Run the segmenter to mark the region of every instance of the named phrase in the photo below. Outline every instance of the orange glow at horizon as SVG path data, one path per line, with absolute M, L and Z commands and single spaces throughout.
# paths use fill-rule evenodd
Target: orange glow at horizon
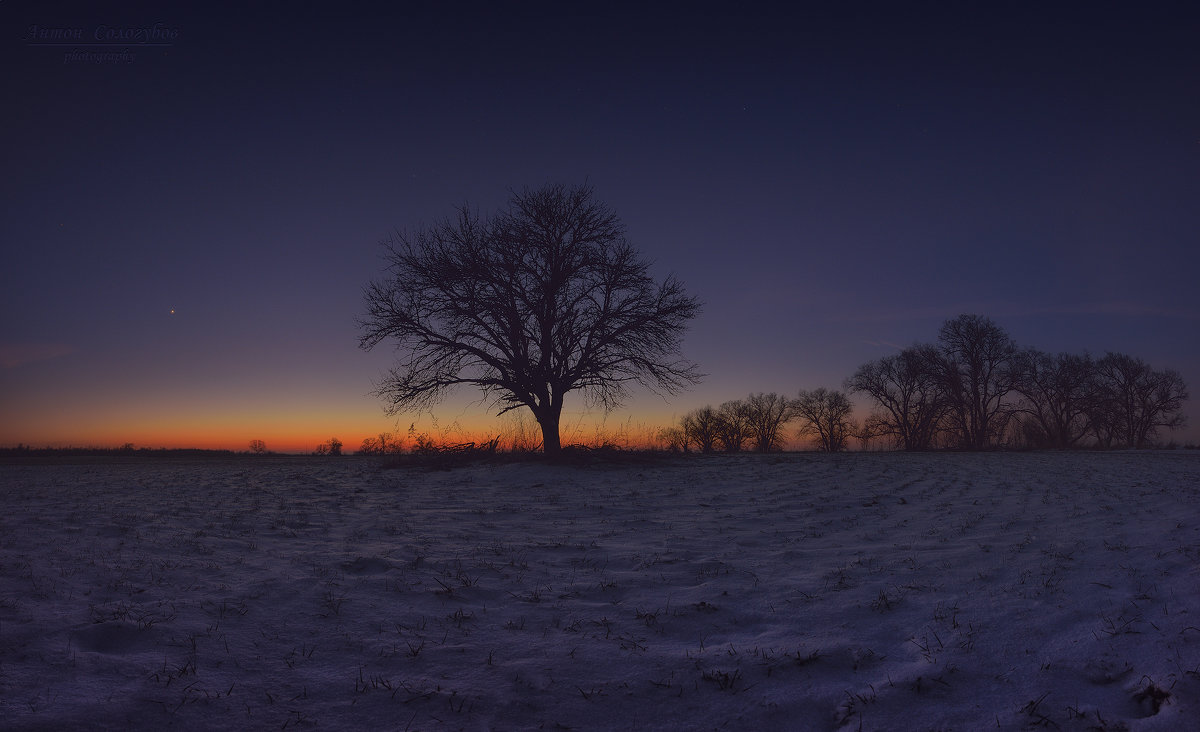
M 247 451 L 252 440 L 263 440 L 268 451 L 283 453 L 310 453 L 334 437 L 342 442 L 344 453 L 357 452 L 365 439 L 375 439 L 383 432 L 410 448 L 418 435 L 424 435 L 437 444 L 480 443 L 499 437 L 501 449 L 507 449 L 518 436 L 526 443 L 541 443 L 541 431 L 531 416 L 514 414 L 504 416 L 459 414 L 452 416 L 387 418 L 383 417 L 367 418 L 360 414 L 313 415 L 292 419 L 291 415 L 267 416 L 231 415 L 226 416 L 198 415 L 171 421 L 127 414 L 119 420 L 96 419 L 77 422 L 66 429 L 50 422 L 0 430 L 0 448 L 24 444 L 34 448 L 117 448 L 130 443 L 137 448 L 196 449 Z M 670 416 L 648 419 L 625 415 L 564 414 L 560 429 L 563 444 L 599 445 L 607 442 L 628 448 L 651 447 L 660 429 L 675 422 Z
M 391 439 L 412 448 L 418 435 L 425 435 L 436 444 L 479 443 L 498 437 L 502 449 L 511 449 L 514 440 L 529 448 L 541 444 L 541 430 L 526 409 L 497 416 L 472 393 L 446 403 L 432 414 L 385 416 L 377 399 L 368 395 L 323 393 L 308 397 L 248 391 L 245 396 L 156 394 L 140 402 L 134 394 L 90 394 L 76 400 L 44 401 L 39 408 L 12 412 L 21 419 L 0 419 L 0 448 L 23 444 L 33 447 L 118 448 L 129 443 L 139 448 L 192 448 L 246 452 L 253 440 L 262 440 L 270 452 L 307 454 L 334 437 L 342 442 L 344 453 L 358 452 L 364 441 L 389 432 Z M 594 446 L 610 444 L 629 449 L 665 446 L 659 436 L 663 428 L 675 426 L 686 412 L 714 399 L 695 393 L 668 405 L 658 400 L 609 414 L 584 408 L 564 411 L 560 425 L 561 443 Z M 793 426 L 787 427 L 787 449 L 806 449 L 808 441 L 796 438 Z

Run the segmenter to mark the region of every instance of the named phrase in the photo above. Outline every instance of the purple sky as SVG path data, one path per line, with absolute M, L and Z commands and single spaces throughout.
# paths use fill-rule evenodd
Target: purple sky
M 685 353 L 710 376 L 693 391 L 669 399 L 641 395 L 608 420 L 662 423 L 696 406 L 760 392 L 836 386 L 859 365 L 916 341 L 933 341 L 941 322 L 966 311 L 988 315 L 1022 344 L 1050 351 L 1123 351 L 1180 371 L 1193 391 L 1200 387 L 1200 204 L 1200 28 L 1182 4 L 1112 11 L 981 10 L 768 12 L 610 11 L 419 11 L 280 3 L 227 11 L 211 4 L 52 4 L 0 2 L 4 97 L 0 293 L 0 442 L 243 446 L 254 437 L 288 449 L 308 449 L 333 434 L 353 447 L 365 436 L 396 427 L 369 392 L 390 354 L 356 349 L 362 286 L 380 270 L 378 242 L 394 229 L 418 226 L 467 201 L 485 211 L 503 204 L 510 188 L 587 180 L 617 212 L 660 276 L 674 271 L 707 306 L 686 338 Z M 171 30 L 167 45 L 93 45 L 97 29 L 154 28 Z M 439 412 L 439 423 L 476 423 L 487 413 L 466 393 Z M 1200 441 L 1200 412 L 1192 401 L 1183 440 Z M 94 63 L 80 57 L 129 49 L 128 62 Z M 578 399 L 568 402 L 566 420 L 581 420 Z

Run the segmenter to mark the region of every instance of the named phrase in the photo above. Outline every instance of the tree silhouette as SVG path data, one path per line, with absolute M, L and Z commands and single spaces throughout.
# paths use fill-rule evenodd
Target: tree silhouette
M 657 439 L 671 452 L 681 452 L 686 453 L 690 451 L 691 440 L 684 428 L 680 426 L 669 426 L 660 429 L 656 435 Z
M 745 402 L 746 415 L 750 431 L 750 438 L 753 442 L 755 450 L 762 452 L 769 452 L 782 449 L 783 444 L 782 427 L 795 416 L 794 407 L 790 400 L 773 392 L 768 394 L 758 393 L 750 395 Z
M 947 403 L 941 380 L 938 375 L 939 352 L 932 345 L 918 345 L 905 349 L 897 354 L 864 364 L 844 384 L 847 391 L 864 393 L 873 399 L 879 408 L 863 427 L 872 435 L 883 434 L 892 436 L 898 446 L 906 450 L 926 450 L 932 446 L 947 410 Z
M 318 445 L 315 453 L 318 455 L 323 455 L 338 456 L 342 455 L 343 444 L 338 438 L 334 437 Z
M 672 276 L 657 284 L 649 274 L 649 265 L 626 240 L 623 225 L 608 207 L 594 200 L 590 186 L 551 185 L 514 194 L 507 208 L 487 221 L 461 206 L 455 218 L 412 233 L 399 233 L 386 244 L 387 274 L 365 290 L 367 314 L 360 322 L 360 345 L 367 350 L 388 339 L 406 354 L 376 388 L 391 414 L 433 406 L 458 385 L 479 387 L 502 413 L 527 406 L 543 431 L 543 450 L 550 455 L 560 451 L 559 423 L 566 393 L 581 389 L 590 403 L 610 410 L 621 403 L 631 382 L 662 392 L 673 392 L 700 379 L 694 365 L 679 357 L 680 342 L 688 322 L 698 313 L 699 305 Z
M 848 440 L 852 436 L 853 426 L 850 421 L 852 406 L 849 400 L 842 391 L 819 388 L 811 391 L 802 390 L 794 404 L 797 416 L 803 421 L 800 431 L 800 435 L 815 437 L 820 450 L 826 452 L 837 452 L 844 449 Z
M 1141 359 L 1113 352 L 1098 360 L 1086 354 L 1049 354 L 1033 349 L 1019 351 L 1007 333 L 990 319 L 976 315 L 962 315 L 942 324 L 938 346 L 918 345 L 862 366 L 843 384 L 848 391 L 868 394 L 878 408 L 865 422 L 861 434 L 866 440 L 877 434 L 892 434 L 899 446 L 909 450 L 931 448 L 941 435 L 949 435 L 960 448 L 987 449 L 1004 438 L 1033 446 L 1065 449 L 1084 445 L 1091 434 L 1100 448 L 1148 446 L 1162 429 L 1176 429 L 1187 421 L 1181 410 L 1189 394 L 1180 373 L 1172 370 L 1157 371 Z
M 1175 429 L 1185 425 L 1185 416 L 1180 412 L 1189 395 L 1181 375 L 1174 370 L 1156 371 L 1141 359 L 1122 354 L 1108 353 L 1096 363 L 1097 395 L 1092 414 L 1095 431 L 1102 446 L 1109 447 L 1114 442 L 1130 447 L 1146 447 L 1160 428 Z
M 1053 355 L 1032 349 L 1027 349 L 1016 356 L 1013 362 L 1014 375 L 1013 388 L 1025 398 L 1016 408 L 1028 417 L 1036 427 L 1036 435 L 1045 446 L 1063 449 L 1074 447 L 1093 429 L 1088 415 L 1096 407 L 1096 363 L 1090 356 L 1062 353 Z
M 402 452 L 403 448 L 403 440 L 395 437 L 392 432 L 384 432 L 379 434 L 377 438 L 370 437 L 364 438 L 358 451 L 358 454 L 365 455 L 378 455 L 398 453 Z
M 692 411 L 685 415 L 681 421 L 681 428 L 690 443 L 694 443 L 699 451 L 703 453 L 712 453 L 718 438 L 719 419 L 716 411 L 710 405 L 706 406 Z
M 948 415 L 957 432 L 960 446 L 972 449 L 984 449 L 991 446 L 1001 436 L 1013 410 L 1006 399 L 1014 384 L 1012 364 L 1017 352 L 1015 344 L 1005 331 L 988 318 L 976 315 L 961 315 L 944 323 L 939 333 L 939 340 L 943 357 L 940 372 L 949 407 Z
M 751 435 L 751 427 L 749 421 L 749 414 L 746 404 L 741 400 L 731 400 L 721 404 L 716 412 L 715 435 L 725 452 L 740 452 Z

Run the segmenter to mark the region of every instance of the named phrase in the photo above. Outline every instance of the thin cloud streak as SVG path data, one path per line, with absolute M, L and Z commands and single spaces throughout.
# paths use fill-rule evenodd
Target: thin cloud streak
M 1120 316 L 1175 319 L 1193 321 L 1200 321 L 1200 313 L 1180 309 L 1166 308 L 1123 301 L 1112 301 L 1049 306 L 1036 306 L 997 303 L 989 304 L 975 303 L 902 309 L 874 310 L 857 313 L 844 313 L 831 318 L 831 322 L 862 323 L 902 322 L 949 318 L 966 313 L 975 313 L 994 318 L 1030 317 L 1051 315 Z
M 33 363 L 54 359 L 74 352 L 74 348 L 68 344 L 54 343 L 2 343 L 0 347 L 0 368 L 11 369 Z

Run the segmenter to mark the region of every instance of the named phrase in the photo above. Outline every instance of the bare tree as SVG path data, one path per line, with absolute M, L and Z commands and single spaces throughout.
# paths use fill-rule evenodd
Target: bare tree
M 333 437 L 317 446 L 315 453 L 317 455 L 323 455 L 338 456 L 342 455 L 343 444 L 338 438 Z
M 860 449 L 865 450 L 870 449 L 872 443 L 877 437 L 886 436 L 891 434 L 879 414 L 874 414 L 869 416 L 860 424 L 852 420 L 850 435 L 859 441 Z
M 988 318 L 976 315 L 962 315 L 944 323 L 939 333 L 942 354 L 941 373 L 944 391 L 949 402 L 949 416 L 957 432 L 960 445 L 972 449 L 985 449 L 996 444 L 1012 414 L 1012 406 L 1006 399 L 1013 387 L 1012 362 L 1017 352 L 1015 344 L 1005 331 Z
M 530 409 L 542 430 L 544 451 L 551 455 L 560 451 L 559 425 L 565 394 L 581 389 L 590 403 L 609 410 L 620 404 L 632 382 L 669 394 L 700 379 L 694 365 L 678 356 L 682 334 L 701 306 L 673 276 L 658 284 L 649 276 L 649 265 L 627 242 L 623 225 L 608 207 L 594 200 L 590 186 L 551 185 L 514 194 L 507 209 L 486 221 L 463 205 L 456 218 L 413 233 L 400 233 L 386 243 L 387 277 L 365 289 L 367 314 L 361 321 L 360 345 L 367 350 L 389 339 L 406 355 L 376 388 L 392 413 L 431 407 L 458 385 L 479 387 L 503 413 L 523 407 Z
M 890 435 L 898 446 L 906 450 L 929 450 L 942 424 L 948 406 L 939 372 L 940 355 L 934 346 L 918 345 L 905 349 L 898 354 L 864 364 L 844 383 L 844 388 L 851 392 L 865 393 L 874 401 L 878 409 L 867 421 L 864 427 L 870 435 Z
M 359 455 L 370 455 L 397 454 L 403 451 L 404 444 L 402 439 L 396 437 L 392 432 L 382 432 L 375 438 L 364 438 L 358 451 Z
M 746 404 L 740 400 L 730 400 L 720 405 L 716 413 L 716 436 L 722 447 L 727 452 L 740 452 L 743 448 L 746 441 L 750 438 L 751 432 Z
M 681 421 L 681 427 L 690 443 L 695 444 L 698 450 L 703 453 L 709 453 L 713 451 L 717 438 L 719 423 L 717 412 L 710 405 L 688 412 Z
M 795 416 L 793 405 L 789 399 L 772 392 L 767 394 L 759 393 L 750 395 L 745 402 L 746 416 L 750 432 L 750 438 L 758 452 L 769 452 L 782 449 L 783 444 L 782 427 Z
M 815 438 L 819 450 L 827 452 L 837 452 L 844 449 L 848 440 L 852 436 L 853 426 L 850 420 L 852 405 L 843 391 L 821 388 L 810 391 L 801 390 L 797 399 L 794 403 L 796 413 L 803 423 L 800 430 L 800 435 Z
M 690 447 L 691 441 L 685 429 L 681 426 L 671 426 L 660 429 L 656 434 L 657 439 L 669 452 L 681 452 L 685 453 L 690 452 Z
M 1158 433 L 1159 429 L 1175 429 L 1185 425 L 1185 417 L 1181 412 L 1183 404 L 1189 397 L 1186 386 L 1180 374 L 1174 370 L 1156 371 L 1141 359 L 1122 354 L 1108 353 L 1096 363 L 1097 385 L 1097 396 L 1092 416 L 1094 429 L 1102 445 L 1108 447 L 1114 443 L 1132 447 L 1146 447 Z
M 1093 409 L 1096 397 L 1096 363 L 1090 356 L 1065 353 L 1054 355 L 1028 348 L 1013 359 L 1014 377 L 1012 381 L 1014 390 L 1025 398 L 1016 409 L 1029 417 L 1036 428 L 1035 434 L 1045 446 L 1063 449 L 1074 447 L 1093 429 L 1088 415 Z

